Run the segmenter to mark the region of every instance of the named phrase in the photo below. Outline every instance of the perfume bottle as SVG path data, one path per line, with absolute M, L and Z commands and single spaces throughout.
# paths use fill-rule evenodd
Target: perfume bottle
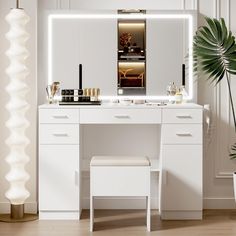
M 188 94 L 185 88 L 185 86 L 181 86 L 180 89 L 181 92 L 183 97 L 183 101 L 184 103 L 187 102 L 187 98 Z
M 167 95 L 170 96 L 174 96 L 176 93 L 177 88 L 174 82 L 170 82 L 172 83 L 168 83 L 170 84 L 168 85 L 166 91 L 167 89 Z
M 183 96 L 181 90 L 182 89 L 177 89 L 175 96 L 175 103 L 177 104 L 181 104 L 183 100 Z

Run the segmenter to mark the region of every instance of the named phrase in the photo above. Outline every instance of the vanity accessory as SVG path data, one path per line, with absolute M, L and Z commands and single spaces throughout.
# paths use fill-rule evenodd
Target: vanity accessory
M 61 95 L 62 95 L 62 99 L 60 103 L 59 101 L 59 105 L 100 105 L 101 103 L 101 102 L 98 97 L 99 97 L 100 93 L 100 89 L 98 88 L 87 88 L 83 89 L 63 89 Z
M 173 82 L 169 83 L 169 85 L 167 87 L 167 95 L 170 96 L 174 96 L 176 93 L 177 88 L 174 82 Z
M 165 106 L 168 104 L 166 103 L 162 101 L 163 102 L 158 103 L 160 102 L 146 102 L 146 105 L 149 106 Z
M 136 99 L 132 101 L 134 102 L 132 103 L 137 104 L 145 104 L 145 100 L 143 99 Z
M 120 99 L 119 102 L 121 105 L 129 105 L 133 103 L 133 100 L 131 99 Z
M 180 89 L 178 89 L 175 95 L 175 103 L 177 104 L 181 104 L 183 100 L 183 96 Z
M 186 78 L 185 73 L 185 64 L 182 64 L 182 86 L 185 86 L 185 76 Z
M 47 95 L 47 99 L 49 104 L 55 103 L 59 101 L 60 89 L 60 82 L 53 82 L 52 85 L 48 85 L 46 88 Z
M 183 101 L 181 102 L 186 103 L 187 102 L 186 97 L 187 99 L 188 94 L 186 90 L 184 85 L 182 86 L 180 86 L 180 90 L 183 96 Z

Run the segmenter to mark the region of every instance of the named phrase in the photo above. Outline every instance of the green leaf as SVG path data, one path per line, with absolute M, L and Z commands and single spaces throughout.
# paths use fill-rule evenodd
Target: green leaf
M 222 17 L 220 20 L 207 18 L 205 18 L 207 25 L 199 28 L 194 37 L 193 42 L 193 66 L 194 72 L 204 74 L 208 77 L 205 78 L 216 85 L 221 82 L 225 77 L 227 80 L 227 84 L 229 92 L 230 98 L 230 103 L 234 120 L 235 132 L 236 134 L 236 119 L 235 115 L 233 102 L 229 80 L 229 74 L 236 75 L 236 47 L 235 38 L 232 34 L 232 32 L 227 29 L 224 19 Z M 236 159 L 236 143 L 235 146 L 235 151 L 234 156 Z
M 219 21 L 215 19 L 213 19 L 214 22 L 216 26 L 218 35 L 218 39 L 220 43 L 221 45 L 222 43 L 222 29 L 221 25 Z
M 228 34 L 228 32 L 227 28 L 225 24 L 225 22 L 223 18 L 222 19 L 221 17 L 220 22 L 222 29 L 222 40 L 224 41 Z
M 217 28 L 215 24 L 214 19 L 212 19 L 207 17 L 205 18 L 209 26 L 209 28 L 212 33 L 214 38 L 218 41 L 220 41 L 220 39 L 218 37 L 218 33 Z

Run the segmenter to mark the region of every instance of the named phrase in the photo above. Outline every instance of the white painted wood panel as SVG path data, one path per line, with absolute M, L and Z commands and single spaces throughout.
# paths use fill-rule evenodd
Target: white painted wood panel
M 81 109 L 80 112 L 80 123 L 83 124 L 160 124 L 161 122 L 161 109 L 134 109 L 136 108 L 130 109 L 125 108 L 121 109 L 119 108 L 115 109 L 111 109 L 107 108 L 109 109 Z
M 91 166 L 91 175 L 90 180 L 92 184 L 91 189 L 93 197 L 94 196 L 148 196 L 150 193 L 150 166 L 146 167 L 144 166 L 140 167 L 136 166 L 134 167 L 120 166 L 121 167 L 113 166 L 107 166 L 109 167 L 101 166 Z
M 42 124 L 50 124 L 48 123 L 57 124 L 69 124 L 67 123 L 74 124 L 79 123 L 79 109 L 40 109 L 39 112 L 39 123 Z
M 42 124 L 40 125 L 39 138 L 39 143 L 42 144 L 79 144 L 79 124 Z
M 162 118 L 163 123 L 171 123 L 173 124 L 178 123 L 183 123 L 187 124 L 192 123 L 202 123 L 202 110 L 200 109 L 163 109 Z
M 202 144 L 202 125 L 200 124 L 163 124 L 162 127 L 162 143 L 165 144 Z
M 103 0 L 98 1 L 96 0 L 71 0 L 71 8 L 76 9 L 160 9 L 164 10 L 177 9 L 182 9 L 182 0 L 167 0 L 169 1 L 163 0 L 156 1 L 150 0 L 136 0 L 134 4 L 134 0 L 119 1 L 121 0 L 109 0 L 111 1 Z
M 41 145 L 40 148 L 39 175 L 39 207 L 40 211 L 78 211 L 79 209 L 79 145 Z
M 165 181 L 162 186 L 162 197 L 161 195 L 162 209 L 164 211 L 193 211 L 202 209 L 202 149 L 201 145 L 163 145 L 162 152 L 162 163 L 163 173 Z

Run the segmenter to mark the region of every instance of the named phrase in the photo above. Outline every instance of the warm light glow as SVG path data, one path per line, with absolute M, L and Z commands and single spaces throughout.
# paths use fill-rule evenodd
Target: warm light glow
M 130 27 L 135 28 L 144 28 L 145 24 L 143 23 L 119 23 L 119 27 L 124 28 L 132 28 Z
M 67 20 L 74 19 L 128 19 L 132 20 L 141 19 L 143 20 L 148 19 L 188 19 L 189 45 L 188 44 L 189 52 L 189 62 L 188 71 L 189 87 L 188 89 L 189 93 L 188 97 L 183 99 L 189 100 L 193 100 L 193 51 L 192 47 L 193 41 L 193 18 L 191 14 L 183 14 L 173 13 L 167 14 L 169 13 L 163 14 L 144 14 L 140 13 L 130 14 L 83 14 L 65 13 L 60 14 L 55 13 L 48 15 L 48 84 L 51 84 L 53 82 L 52 61 L 52 47 L 53 37 L 52 33 L 53 25 L 53 21 L 59 19 L 63 19 Z M 157 100 L 167 100 L 171 97 L 167 96 L 100 96 L 101 99 L 114 99 L 125 98 L 136 99 Z M 134 23 L 137 24 L 139 23 Z
M 127 62 L 129 63 L 125 62 L 119 62 L 119 66 L 122 67 L 135 67 L 133 66 L 138 67 L 144 67 L 144 62 Z

